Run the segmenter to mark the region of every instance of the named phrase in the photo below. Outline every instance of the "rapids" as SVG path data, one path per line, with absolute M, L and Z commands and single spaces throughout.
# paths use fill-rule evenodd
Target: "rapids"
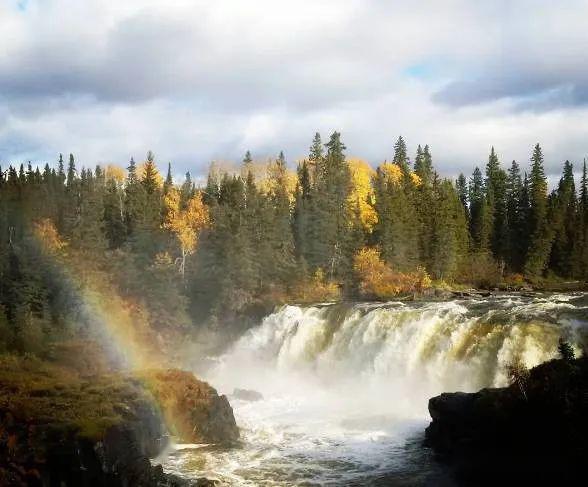
M 588 294 L 558 294 L 529 297 L 514 294 L 497 297 L 434 302 L 394 302 L 281 307 L 236 341 L 224 355 L 214 358 L 214 366 L 196 372 L 229 397 L 244 440 L 241 448 L 225 449 L 199 445 L 174 445 L 164 459 L 164 469 L 188 478 L 203 476 L 219 479 L 229 485 L 452 485 L 422 445 L 423 431 L 429 420 L 427 404 L 429 398 L 445 391 L 470 391 L 506 385 L 505 366 L 518 356 L 529 368 L 557 356 L 557 341 L 562 335 L 577 348 L 581 335 L 588 332 Z M 263 400 L 249 402 L 230 397 L 235 388 L 252 389 L 263 393 Z

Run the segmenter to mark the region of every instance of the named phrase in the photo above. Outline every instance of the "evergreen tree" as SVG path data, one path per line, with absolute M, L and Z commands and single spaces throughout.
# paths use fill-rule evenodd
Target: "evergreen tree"
M 563 173 L 558 186 L 555 196 L 552 214 L 549 224 L 554 235 L 549 267 L 558 275 L 564 277 L 572 277 L 575 269 L 574 248 L 578 223 L 578 211 L 573 170 L 573 166 L 567 159 L 564 164 Z
M 163 194 L 167 194 L 173 186 L 173 180 L 171 170 L 171 163 L 168 163 L 168 168 L 166 177 L 163 188 Z
M 404 173 L 408 173 L 409 169 L 409 161 L 407 147 L 405 142 L 402 136 L 399 136 L 394 146 L 394 153 L 393 162 L 399 166 L 400 166 Z
M 525 251 L 526 220 L 527 216 L 522 207 L 523 189 L 523 184 L 519 165 L 513 160 L 508 172 L 506 187 L 506 210 L 507 230 L 507 236 L 505 244 L 505 252 L 507 256 L 507 264 L 511 270 L 521 272 L 524 261 Z
M 472 248 L 477 252 L 484 252 L 489 251 L 492 226 L 490 210 L 484 189 L 484 183 L 480 169 L 476 167 L 470 181 L 468 199 L 470 203 L 470 231 L 472 243 Z
M 434 213 L 432 219 L 433 226 L 431 246 L 432 247 L 430 267 L 431 274 L 437 279 L 452 279 L 456 272 L 460 262 L 467 252 L 467 226 L 463 205 L 456 190 L 448 179 L 435 184 L 435 198 Z
M 316 135 L 312 146 L 310 158 L 317 164 L 313 212 L 313 245 L 311 259 L 312 267 L 320 267 L 331 277 L 347 278 L 351 270 L 351 258 L 354 250 L 350 247 L 350 228 L 348 224 L 349 213 L 348 202 L 348 196 L 350 189 L 350 176 L 344 153 L 345 147 L 338 132 L 333 132 L 326 146 L 327 152 L 323 158 L 318 159 L 319 150 L 315 147 Z
M 538 143 L 535 145 L 531 159 L 532 164 L 529 181 L 529 200 L 530 204 L 529 213 L 529 227 L 530 241 L 525 266 L 525 273 L 530 276 L 539 276 L 544 272 L 547 265 L 551 246 L 551 235 L 547 220 L 548 203 L 547 198 L 547 180 L 544 172 L 542 151 Z
M 127 171 L 127 176 L 124 188 L 125 192 L 125 218 L 124 218 L 128 236 L 133 236 L 141 223 L 144 215 L 145 193 L 144 189 L 139 180 L 137 174 L 136 164 L 133 158 L 131 157 Z
M 77 174 L 74 157 L 71 153 L 69 157 L 69 162 L 67 174 L 67 182 L 66 184 L 68 189 L 71 191 L 75 184 L 76 180 Z
M 426 144 L 423 150 L 419 144 L 417 150 L 417 154 L 415 160 L 414 168 L 414 172 L 419 176 L 423 184 L 431 184 L 433 175 L 433 169 L 432 158 L 430 152 L 429 146 Z
M 306 269 L 306 264 L 311 257 L 311 235 L 310 220 L 312 212 L 312 208 L 311 191 L 312 193 L 311 179 L 308 162 L 305 160 L 297 167 L 297 183 L 296 187 L 293 217 L 293 230 L 296 256 L 301 267 L 302 274 Z
M 463 173 L 460 173 L 456 181 L 456 188 L 460 201 L 462 204 L 466 213 L 466 217 L 469 221 L 468 191 L 468 188 L 466 178 Z
M 507 175 L 504 170 L 500 167 L 500 163 L 493 147 L 492 148 L 486 168 L 486 178 L 485 185 L 491 231 L 490 243 L 491 249 L 496 260 L 502 264 L 506 263 L 507 255 L 507 243 L 508 233 L 507 210 L 506 193 Z

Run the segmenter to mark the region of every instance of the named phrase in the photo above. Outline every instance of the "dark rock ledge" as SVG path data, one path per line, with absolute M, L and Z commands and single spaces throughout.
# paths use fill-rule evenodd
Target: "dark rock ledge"
M 462 485 L 546 485 L 567 485 L 575 479 L 586 478 L 586 460 L 588 456 L 588 359 L 582 358 L 570 361 L 556 360 L 539 365 L 532 370 L 522 385 L 514 384 L 506 388 L 484 389 L 475 393 L 445 393 L 429 400 L 429 410 L 432 420 L 426 431 L 426 444 L 432 448 L 441 462 L 450 466 L 456 480 Z

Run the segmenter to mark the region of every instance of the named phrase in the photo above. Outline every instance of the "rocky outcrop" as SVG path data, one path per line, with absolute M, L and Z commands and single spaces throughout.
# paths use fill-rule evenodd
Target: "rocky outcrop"
M 254 390 L 244 389 L 235 388 L 232 395 L 232 398 L 250 402 L 263 400 L 263 395 L 259 392 Z
M 4 363 L 4 369 L 0 369 L 0 485 L 122 486 L 147 486 L 214 485 L 202 478 L 188 484 L 164 475 L 160 467 L 152 467 L 149 459 L 160 453 L 168 441 L 169 431 L 181 426 L 174 434 L 180 433 L 182 440 L 215 443 L 232 443 L 240 437 L 230 406 L 225 396 L 219 396 L 213 388 L 186 372 L 174 370 L 155 371 L 134 375 L 111 374 L 92 377 L 80 377 L 67 370 L 40 364 L 30 364 L 20 361 L 13 364 Z M 172 413 L 181 412 L 181 418 L 172 419 Z
M 522 388 L 518 385 L 496 389 L 484 389 L 476 393 L 446 393 L 429 400 L 429 410 L 432 420 L 426 431 L 426 443 L 433 448 L 440 460 L 453 468 L 456 478 L 465 485 L 505 485 L 517 481 L 527 485 L 549 481 L 559 485 L 583 473 L 588 448 L 588 359 L 581 359 L 570 362 L 559 360 L 546 363 L 532 369 Z
M 216 390 L 205 382 L 199 381 L 191 373 L 175 369 L 168 369 L 143 372 L 140 376 L 144 385 L 153 395 L 160 406 L 171 433 L 186 442 L 198 443 L 234 444 L 239 438 L 239 431 L 230 405 L 225 395 L 218 395 Z

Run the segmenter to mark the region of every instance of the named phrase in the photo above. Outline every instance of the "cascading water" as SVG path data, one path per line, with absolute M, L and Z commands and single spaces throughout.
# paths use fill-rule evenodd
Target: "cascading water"
M 255 389 L 263 394 L 264 400 L 249 402 L 233 398 L 231 402 L 244 439 L 242 448 L 224 449 L 190 447 L 172 451 L 163 467 L 186 477 L 206 475 L 218 478 L 232 485 L 424 485 L 441 475 L 421 445 L 422 433 L 429 420 L 427 409 L 428 398 L 445 391 L 473 391 L 484 387 L 501 386 L 506 383 L 505 367 L 517 356 L 530 367 L 557 356 L 557 341 L 563 334 L 574 343 L 588 330 L 588 297 L 584 295 L 552 295 L 532 298 L 514 295 L 443 302 L 415 303 L 342 304 L 304 307 L 285 305 L 239 339 L 226 354 L 216 359 L 216 364 L 202 375 L 222 392 L 230 395 L 234 388 Z

